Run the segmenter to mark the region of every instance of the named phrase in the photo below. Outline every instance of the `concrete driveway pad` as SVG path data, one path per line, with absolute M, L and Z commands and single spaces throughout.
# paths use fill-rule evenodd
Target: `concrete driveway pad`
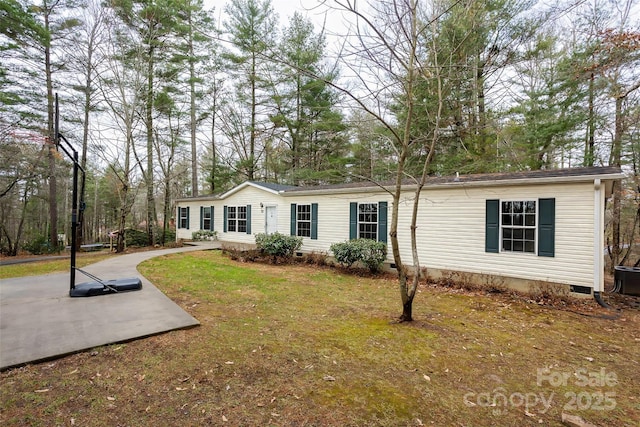
M 132 277 L 140 277 L 143 290 L 82 298 L 69 298 L 69 273 L 6 279 L 0 281 L 0 369 L 48 359 L 100 346 L 153 335 L 173 330 L 196 326 L 200 323 L 167 297 L 152 284 L 137 272 L 136 266 L 146 259 L 171 253 L 218 248 L 215 242 L 202 245 L 137 253 L 119 256 L 88 266 L 82 269 L 104 280 Z M 89 282 L 93 280 L 77 272 L 76 283 Z

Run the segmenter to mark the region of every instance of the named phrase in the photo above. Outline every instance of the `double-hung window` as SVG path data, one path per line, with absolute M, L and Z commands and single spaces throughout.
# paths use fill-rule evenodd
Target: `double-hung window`
M 298 204 L 296 208 L 296 235 L 300 237 L 311 237 L 311 204 L 305 205 Z
M 238 206 L 237 209 L 237 231 L 239 232 L 246 233 L 247 231 L 247 210 L 246 206 Z
M 189 207 L 179 207 L 178 210 L 178 228 L 182 228 L 187 229 L 189 228 Z
M 555 198 L 539 198 L 541 199 L 501 200 L 486 200 L 485 235 L 485 251 L 496 253 L 504 252 L 527 253 L 536 254 L 540 256 L 555 257 Z
M 251 228 L 250 224 L 251 220 L 251 212 L 250 205 L 245 205 L 241 206 L 224 206 L 223 217 L 223 232 L 235 232 L 251 234 Z
M 388 204 L 385 200 L 378 202 L 368 202 L 364 203 L 350 202 L 349 229 L 349 238 L 354 239 L 361 238 L 366 239 L 370 239 L 387 243 L 387 208 Z
M 312 240 L 318 240 L 318 203 L 304 204 L 291 204 L 291 213 L 290 232 L 291 236 L 306 237 Z
M 378 232 L 378 203 L 360 203 L 358 206 L 358 238 L 376 240 L 377 242 Z
M 501 201 L 501 229 L 502 233 L 501 244 L 502 251 L 535 253 L 536 243 L 536 200 L 528 200 L 526 201 Z
M 237 228 L 237 207 L 233 206 L 234 207 L 227 207 L 227 231 L 230 232 L 234 232 L 238 231 Z
M 212 215 L 213 208 L 214 207 L 210 206 L 208 207 L 203 207 L 201 213 L 202 211 L 202 220 L 201 229 L 204 230 L 208 230 L 213 231 L 213 227 L 212 220 L 213 222 Z

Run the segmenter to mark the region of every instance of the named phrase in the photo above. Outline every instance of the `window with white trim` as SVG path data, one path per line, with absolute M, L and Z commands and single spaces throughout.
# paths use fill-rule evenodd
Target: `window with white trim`
M 377 240 L 378 234 L 378 203 L 358 203 L 358 238 Z
M 525 200 L 523 201 L 501 201 L 500 219 L 501 231 L 501 251 L 516 252 L 535 253 L 536 249 L 536 200 Z
M 296 207 L 296 235 L 300 237 L 311 237 L 311 205 L 302 205 L 298 204 Z
M 227 231 L 232 232 L 238 231 L 237 230 L 237 228 L 236 207 L 228 207 L 227 210 Z
M 183 228 L 188 229 L 189 227 L 189 211 L 188 207 L 179 207 L 178 209 L 179 211 L 178 228 Z
M 213 228 L 211 223 L 212 217 L 212 207 L 203 207 L 202 229 L 205 230 L 213 230 Z
M 227 232 L 236 232 L 247 233 L 247 206 L 228 206 L 227 209 Z

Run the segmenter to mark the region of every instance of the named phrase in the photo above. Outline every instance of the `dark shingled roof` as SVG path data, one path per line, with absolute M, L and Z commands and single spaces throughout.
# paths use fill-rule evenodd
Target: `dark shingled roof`
M 274 191 L 286 191 L 297 188 L 296 186 L 271 183 L 264 182 L 248 181 L 251 183 L 264 188 Z
M 455 176 L 434 176 L 427 178 L 426 186 L 453 183 L 463 183 L 482 182 L 535 179 L 576 177 L 581 176 L 593 176 L 622 173 L 619 167 L 607 166 L 609 167 L 589 167 L 528 171 L 463 175 Z M 376 187 L 380 186 L 385 187 L 393 186 L 396 182 L 390 181 L 379 183 L 375 183 L 368 181 L 352 182 L 352 183 L 299 187 L 294 187 L 285 191 L 287 193 L 293 193 L 299 191 L 325 190 Z M 410 180 L 405 180 L 402 184 L 409 185 L 416 183 Z
M 449 184 L 457 184 L 500 181 L 512 181 L 531 179 L 540 179 L 597 176 L 621 173 L 621 168 L 609 166 L 607 167 L 591 167 L 528 171 L 464 175 L 454 176 L 432 176 L 427 179 L 426 186 Z M 390 181 L 378 183 L 367 181 L 354 182 L 341 184 L 334 184 L 311 186 L 296 186 L 262 182 L 248 181 L 252 184 L 273 191 L 281 192 L 287 194 L 293 194 L 297 192 L 366 188 L 385 187 L 390 187 L 394 185 L 395 181 Z M 202 195 L 204 196 L 181 198 L 176 201 L 213 200 L 218 199 L 221 195 Z M 413 180 L 407 180 L 402 183 L 408 185 L 416 184 Z

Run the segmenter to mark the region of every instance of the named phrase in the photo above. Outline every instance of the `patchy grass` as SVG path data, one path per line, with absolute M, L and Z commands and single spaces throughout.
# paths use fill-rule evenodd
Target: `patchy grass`
M 0 279 L 57 273 L 61 273 L 69 270 L 70 266 L 70 258 L 68 257 L 53 260 L 31 261 L 28 256 L 27 262 L 17 264 L 5 265 L 0 266 Z M 116 255 L 112 253 L 104 252 L 98 252 L 94 253 L 77 253 L 76 262 L 77 267 L 81 268 L 87 265 L 95 263 Z M 46 256 L 41 257 L 46 259 Z
M 1 424 L 6 426 L 39 425 L 102 425 L 343 426 L 410 426 L 421 425 L 454 426 L 559 426 L 562 412 L 578 415 L 599 426 L 635 426 L 640 418 L 640 385 L 636 379 L 640 366 L 640 312 L 627 308 L 614 320 L 601 317 L 609 313 L 593 305 L 582 305 L 579 312 L 553 309 L 507 295 L 488 295 L 424 285 L 414 304 L 414 323 L 397 324 L 393 319 L 401 310 L 394 277 L 354 277 L 326 267 L 264 265 L 234 262 L 213 251 L 169 255 L 147 261 L 139 268 L 144 275 L 201 322 L 201 326 L 73 355 L 51 362 L 14 369 L 0 374 Z

